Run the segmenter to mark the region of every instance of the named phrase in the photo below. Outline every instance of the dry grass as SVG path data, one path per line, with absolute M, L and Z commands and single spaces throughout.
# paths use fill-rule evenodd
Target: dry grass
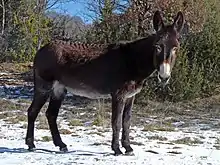
M 13 117 L 14 115 L 14 113 L 10 112 L 4 112 L 6 113 L 1 113 L 0 115 L 0 119 L 5 119 L 9 117 Z
M 148 131 L 152 132 L 157 131 L 163 131 L 170 132 L 175 131 L 175 128 L 171 126 L 158 125 L 148 124 L 149 125 L 145 125 L 143 130 L 141 131 Z
M 145 145 L 141 142 L 133 141 L 130 142 L 132 145 L 143 146 Z
M 212 147 L 214 147 L 219 150 L 220 150 L 220 138 L 217 138 L 215 142 L 215 145 Z
M 105 145 L 109 146 L 108 145 L 110 144 L 104 142 L 100 143 L 102 142 L 96 142 L 90 145 L 96 146 Z
M 73 119 L 69 121 L 69 126 L 82 126 L 83 124 L 80 120 L 76 119 Z
M 197 138 L 186 137 L 179 139 L 171 141 L 173 142 L 171 143 L 180 144 L 192 145 L 199 144 L 203 144 L 203 142 L 199 139 Z
M 93 125 L 98 126 L 106 127 L 110 124 L 109 121 L 110 123 L 110 118 L 107 112 L 109 111 L 109 107 L 108 103 L 105 103 L 105 99 L 99 99 L 94 105 L 94 106 L 98 108 L 97 109 L 96 113 L 94 117 L 95 117 L 92 123 Z
M 0 99 L 0 103 L 1 107 L 0 108 L 0 112 L 8 111 L 13 110 L 24 110 L 25 109 L 23 105 L 18 104 L 11 101 L 10 100 Z
M 93 125 L 98 126 L 103 126 L 105 122 L 104 118 L 102 117 L 104 116 L 102 116 L 98 114 L 97 116 L 96 114 L 96 117 L 92 123 Z
M 104 134 L 103 136 L 102 132 L 93 131 L 91 132 L 86 133 L 89 135 L 96 135 L 104 137 Z
M 155 140 L 165 141 L 169 140 L 165 137 L 159 136 L 160 135 L 156 135 L 152 136 L 148 136 L 146 137 L 150 140 Z
M 49 126 L 45 115 L 39 115 L 37 119 L 37 123 L 38 122 L 36 126 L 37 129 L 49 129 Z
M 3 120 L 11 124 L 16 124 L 22 122 L 27 122 L 27 116 L 21 114 L 17 115 L 16 115 L 12 113 L 13 115 L 9 117 L 8 117 L 5 119 Z
M 60 134 L 68 135 L 66 134 L 72 134 L 72 132 L 70 130 L 66 129 L 61 129 L 59 130 Z
M 43 136 L 40 141 L 47 142 L 52 141 L 52 137 L 50 136 Z
M 0 68 L 2 72 L 7 72 L 5 71 L 10 72 L 17 73 L 17 72 L 21 73 L 19 72 L 24 72 L 30 70 L 30 69 L 32 66 L 33 65 L 32 62 L 27 62 L 25 63 L 1 63 Z
M 169 151 L 166 153 L 175 154 L 182 154 L 182 152 L 176 151 Z

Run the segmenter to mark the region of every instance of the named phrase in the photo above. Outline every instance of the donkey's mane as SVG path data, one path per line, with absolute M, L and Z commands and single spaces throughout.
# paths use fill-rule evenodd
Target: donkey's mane
M 149 38 L 153 36 L 154 35 L 149 35 L 148 37 L 144 37 L 129 41 L 125 40 L 126 41 L 120 41 L 113 43 L 108 44 L 92 43 L 79 42 L 67 40 L 68 41 L 64 40 L 57 39 L 53 41 L 48 45 L 52 46 L 55 49 L 60 50 L 62 50 L 66 53 L 63 53 L 62 57 L 62 61 L 73 61 L 79 64 L 82 64 L 90 61 L 108 52 L 115 51 L 113 50 L 120 51 L 128 50 L 130 46 L 135 45 L 138 43 L 148 39 Z M 128 52 L 130 51 L 125 51 Z
M 137 42 L 144 40 L 154 35 L 155 34 L 153 34 L 146 37 L 139 37 L 133 40 L 124 40 L 111 43 L 106 44 L 98 43 L 89 43 L 85 42 L 73 41 L 69 39 L 57 39 L 51 42 L 54 45 L 67 46 L 75 50 L 81 51 L 90 50 L 91 52 L 91 49 L 102 52 L 108 50 L 120 48 L 121 46 L 125 46 L 136 43 Z
M 83 50 L 83 49 L 96 48 L 102 49 L 107 47 L 108 45 L 109 44 L 94 43 L 89 43 L 76 41 L 66 40 L 60 40 L 56 39 L 58 40 L 52 41 L 53 44 L 66 45 L 68 45 L 72 47 L 73 48 Z

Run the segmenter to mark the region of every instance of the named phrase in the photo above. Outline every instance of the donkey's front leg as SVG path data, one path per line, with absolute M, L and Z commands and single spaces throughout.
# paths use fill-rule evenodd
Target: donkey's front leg
M 113 132 L 112 139 L 112 146 L 111 144 L 112 149 L 115 153 L 113 154 L 117 155 L 115 156 L 123 154 L 119 148 L 119 135 L 122 125 L 122 114 L 124 107 L 124 103 L 123 99 L 116 97 L 118 96 L 112 95 L 112 128 Z
M 122 135 L 122 140 L 121 138 L 122 145 L 126 150 L 125 154 L 131 155 L 133 154 L 133 150 L 130 145 L 129 135 L 130 131 L 131 117 L 132 110 L 133 104 L 135 97 L 134 95 L 133 97 L 129 98 L 126 100 L 124 109 L 123 113 L 122 128 L 123 126 Z

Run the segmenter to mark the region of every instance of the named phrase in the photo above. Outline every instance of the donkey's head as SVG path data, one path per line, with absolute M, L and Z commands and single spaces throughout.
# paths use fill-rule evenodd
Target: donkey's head
M 163 20 L 159 11 L 156 11 L 153 18 L 153 24 L 154 28 L 156 31 L 156 38 L 154 44 L 154 60 L 155 66 L 158 72 L 158 77 L 159 81 L 164 80 L 166 81 L 166 83 L 169 81 L 171 74 L 172 69 L 175 63 L 176 55 L 176 53 L 180 45 L 179 40 L 180 33 L 183 27 L 184 23 L 184 17 L 182 12 L 178 12 L 176 17 L 171 25 L 164 25 L 164 24 Z

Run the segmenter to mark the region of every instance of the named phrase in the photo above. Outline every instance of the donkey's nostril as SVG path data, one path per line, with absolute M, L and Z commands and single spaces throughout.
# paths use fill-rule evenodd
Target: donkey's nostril
M 166 73 L 159 73 L 160 78 L 162 79 L 166 79 L 170 77 L 170 73 L 168 72 L 169 73 L 164 72 Z
M 164 80 L 165 81 L 169 79 L 170 77 L 171 76 L 162 77 L 160 74 L 158 75 L 160 80 Z

